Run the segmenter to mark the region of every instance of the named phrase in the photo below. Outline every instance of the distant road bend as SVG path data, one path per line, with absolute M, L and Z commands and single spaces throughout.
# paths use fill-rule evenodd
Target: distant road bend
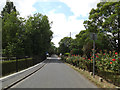
M 52 56 L 48 58 L 48 61 L 45 66 L 41 68 L 41 69 L 31 76 L 18 83 L 12 87 L 10 88 L 98 88 L 95 85 L 86 79 L 76 71 L 71 68 L 65 64 L 60 61 L 56 55 L 52 55 Z

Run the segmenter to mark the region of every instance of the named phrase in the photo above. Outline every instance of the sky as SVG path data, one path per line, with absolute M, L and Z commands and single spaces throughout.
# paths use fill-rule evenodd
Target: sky
M 26 17 L 30 15 L 34 15 L 32 14 L 38 13 L 38 12 L 48 16 L 50 22 L 53 22 L 51 30 L 54 32 L 52 42 L 54 42 L 55 46 L 57 47 L 59 46 L 58 42 L 63 38 L 66 37 L 70 37 L 70 31 L 71 33 L 71 37 L 74 38 L 75 38 L 75 35 L 79 33 L 81 30 L 85 30 L 83 23 L 86 20 L 88 20 L 89 14 L 92 8 L 96 8 L 98 2 L 99 4 L 100 0 L 9 0 L 13 2 L 16 7 L 17 11 L 19 11 L 21 17 Z M 6 3 L 6 0 L 1 0 L 0 3 L 0 12 L 1 12 Z

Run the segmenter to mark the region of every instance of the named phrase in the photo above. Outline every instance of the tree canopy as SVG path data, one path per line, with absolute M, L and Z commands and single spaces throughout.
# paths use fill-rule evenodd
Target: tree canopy
M 108 50 L 106 51 L 114 50 L 119 52 L 120 50 L 120 1 L 118 2 L 101 2 L 97 4 L 97 8 L 96 9 L 92 8 L 89 14 L 89 19 L 85 21 L 84 21 L 83 25 L 84 24 L 86 30 L 81 30 L 79 34 L 76 35 L 76 38 L 71 41 L 73 42 L 70 42 L 71 48 L 75 52 L 70 54 L 77 54 L 84 55 L 88 57 L 90 57 L 90 53 L 92 52 L 93 46 L 93 40 L 91 39 L 91 35 L 92 33 L 96 33 L 97 35 L 97 40 L 95 40 L 96 48 L 95 48 L 97 53 L 98 52 L 101 50 Z M 60 45 L 60 47 L 58 48 L 65 47 L 64 43 L 63 43 L 61 43 L 61 41 L 63 42 L 64 38 L 60 40 Z M 68 49 L 66 48 L 62 49 L 65 51 Z
M 59 45 L 58 52 L 63 54 L 66 53 L 70 52 L 71 48 L 71 43 L 73 39 L 69 37 L 64 37 L 64 38 L 60 40 Z
M 17 57 L 21 58 L 25 56 L 27 56 L 32 57 L 37 59 L 41 59 L 45 57 L 45 52 L 47 52 L 51 46 L 52 34 L 54 33 L 50 30 L 51 28 L 52 23 L 51 23 L 46 15 L 43 15 L 39 13 L 37 13 L 32 16 L 28 16 L 28 19 L 25 19 L 19 16 L 20 15 L 16 12 L 15 5 L 14 7 L 13 2 L 7 2 L 1 13 L 2 13 L 2 42 L 3 56 L 10 58 L 11 57 Z
M 90 14 L 89 16 L 89 20 L 84 21 L 84 23 L 86 30 L 88 30 L 90 32 L 100 33 L 103 32 L 108 35 L 109 32 L 111 34 L 111 38 L 108 38 L 108 39 L 111 43 L 114 49 L 120 51 L 120 36 L 119 38 L 120 30 L 120 1 L 118 2 L 101 2 L 97 4 L 97 9 L 92 9 L 89 14 Z
M 14 2 L 7 1 L 5 6 L 4 7 L 2 12 L 1 10 L 1 15 L 3 18 L 6 14 L 6 13 L 10 14 L 12 11 L 17 12 L 16 8 L 13 3 Z

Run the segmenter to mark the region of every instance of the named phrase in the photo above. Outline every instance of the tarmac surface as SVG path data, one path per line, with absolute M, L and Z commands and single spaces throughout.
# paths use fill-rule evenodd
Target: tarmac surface
M 38 71 L 31 76 L 25 79 L 12 87 L 10 88 L 97 88 L 97 86 L 96 86 L 88 80 L 85 78 L 79 73 L 65 64 L 61 61 L 60 61 L 56 55 L 53 55 L 48 61 L 44 67 L 43 67 Z

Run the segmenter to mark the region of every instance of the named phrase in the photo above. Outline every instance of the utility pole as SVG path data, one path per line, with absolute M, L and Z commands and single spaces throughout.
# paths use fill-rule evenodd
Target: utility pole
M 70 39 L 71 37 L 71 31 L 70 33 Z

